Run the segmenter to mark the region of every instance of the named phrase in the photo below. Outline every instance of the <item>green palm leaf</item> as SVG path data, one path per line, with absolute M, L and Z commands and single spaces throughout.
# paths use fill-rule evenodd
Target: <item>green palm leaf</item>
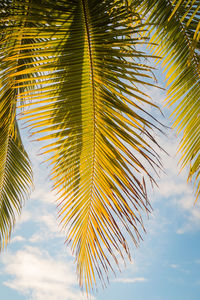
M 52 167 L 51 177 L 54 181 L 54 187 L 59 193 L 60 220 L 67 232 L 67 239 L 76 255 L 78 276 L 81 285 L 85 285 L 88 292 L 98 276 L 103 282 L 104 275 L 108 275 L 109 269 L 113 270 L 113 261 L 118 265 L 118 254 L 124 259 L 124 252 L 130 257 L 129 247 L 125 238 L 124 230 L 129 233 L 136 245 L 140 239 L 140 228 L 143 228 L 141 212 L 150 210 L 146 192 L 145 178 L 154 182 L 152 175 L 161 164 L 152 144 L 157 145 L 152 135 L 153 120 L 145 109 L 146 105 L 153 106 L 152 101 L 137 87 L 141 84 L 150 85 L 151 69 L 143 60 L 149 57 L 144 52 L 135 49 L 137 45 L 146 43 L 146 39 L 141 37 L 143 33 L 143 26 L 138 15 L 129 9 L 122 1 L 106 0 L 102 1 L 88 0 L 52 1 L 42 1 L 29 1 L 25 8 L 17 5 L 12 6 L 12 14 L 6 16 L 9 23 L 15 21 L 13 25 L 15 30 L 21 28 L 21 43 L 10 47 L 15 53 L 3 58 L 4 61 L 11 64 L 17 61 L 30 60 L 22 67 L 18 66 L 11 76 L 14 80 L 14 88 L 19 91 L 18 100 L 23 99 L 31 108 L 24 112 L 24 119 L 30 124 L 33 134 L 39 135 L 39 140 L 49 140 L 44 150 L 49 157 Z M 26 23 L 21 25 L 25 13 Z

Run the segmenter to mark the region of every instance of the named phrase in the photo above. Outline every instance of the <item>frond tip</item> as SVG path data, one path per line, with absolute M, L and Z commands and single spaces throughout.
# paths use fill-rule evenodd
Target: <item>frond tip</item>
M 32 184 L 32 173 L 29 160 L 25 151 L 22 144 L 17 126 L 16 122 L 14 126 L 13 132 L 7 132 L 6 137 L 4 128 L 0 127 L 0 162 L 1 160 L 0 169 L 0 251 L 4 248 L 8 242 L 13 228 L 15 224 L 16 214 L 19 214 L 21 211 L 24 199 L 29 194 L 30 188 Z

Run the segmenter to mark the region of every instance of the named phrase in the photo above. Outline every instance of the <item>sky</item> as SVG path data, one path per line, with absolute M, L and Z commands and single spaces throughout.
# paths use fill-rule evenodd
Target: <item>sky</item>
M 200 204 L 194 205 L 194 198 L 192 188 L 186 181 L 186 171 L 179 174 L 177 153 L 178 144 L 175 131 L 168 129 L 166 136 L 160 135 L 158 137 L 160 143 L 169 155 L 161 153 L 165 173 L 160 171 L 159 188 L 152 189 L 149 196 L 153 209 L 152 214 L 144 219 L 147 234 L 143 234 L 143 240 L 138 248 L 131 246 L 132 262 L 127 261 L 126 267 L 122 266 L 122 272 L 116 272 L 116 277 L 110 273 L 110 281 L 106 289 L 102 289 L 100 285 L 97 291 L 89 298 L 93 300 L 147 300 L 199 300 L 200 290 Z M 5 300 L 73 300 L 77 299 L 84 300 L 88 298 L 79 288 L 76 276 L 76 266 L 69 247 L 64 244 L 65 237 L 58 226 L 56 211 L 56 198 L 50 187 L 47 166 L 41 163 L 43 158 L 38 155 L 38 145 L 34 142 L 30 143 L 24 136 L 25 145 L 33 164 L 35 183 L 35 188 L 30 198 L 24 205 L 22 215 L 18 220 L 11 241 L 6 250 L 0 255 L 0 288 L 1 294 L 0 299 Z M 148 88 L 148 92 L 156 103 L 161 103 L 165 97 L 165 92 L 154 88 Z M 163 122 L 170 127 L 170 122 L 166 117 Z M 164 108 L 164 113 L 168 116 L 169 112 Z M 160 72 L 157 77 L 162 77 Z

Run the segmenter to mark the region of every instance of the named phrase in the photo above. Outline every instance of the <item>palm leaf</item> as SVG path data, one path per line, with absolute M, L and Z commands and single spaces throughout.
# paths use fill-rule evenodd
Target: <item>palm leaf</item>
M 144 30 L 139 16 L 121 1 L 108 0 L 100 1 L 92 0 L 46 1 L 29 1 L 25 9 L 17 5 L 12 6 L 12 14 L 6 14 L 7 23 L 15 21 L 13 25 L 16 31 L 21 28 L 21 43 L 10 47 L 15 53 L 3 58 L 5 62 L 12 63 L 16 61 L 29 60 L 22 68 L 17 66 L 11 76 L 14 80 L 14 88 L 19 91 L 18 100 L 22 99 L 30 108 L 24 112 L 23 118 L 31 126 L 33 134 L 37 134 L 39 140 L 48 141 L 43 150 L 48 155 L 52 168 L 51 176 L 59 196 L 59 215 L 61 222 L 67 233 L 67 239 L 76 255 L 77 269 L 80 285 L 85 285 L 88 292 L 98 276 L 103 282 L 114 262 L 119 265 L 119 255 L 124 259 L 124 251 L 130 258 L 130 253 L 125 231 L 130 235 L 136 245 L 141 238 L 140 231 L 143 227 L 142 212 L 151 210 L 147 197 L 145 179 L 154 182 L 153 175 L 160 162 L 153 145 L 157 144 L 151 132 L 157 126 L 145 106 L 155 107 L 151 100 L 137 87 L 141 84 L 151 85 L 151 68 L 143 61 L 149 57 L 140 50 L 136 50 L 137 45 L 146 43 L 146 39 L 141 37 Z M 28 7 L 25 24 L 20 25 Z
M 200 192 L 200 126 L 199 118 L 200 110 L 199 102 L 200 98 L 200 59 L 199 55 L 200 47 L 200 22 L 199 18 L 200 14 L 200 1 L 176 0 L 174 1 L 161 0 L 157 1 L 139 1 L 140 9 L 144 15 L 148 15 L 148 20 L 152 25 L 151 27 L 152 37 L 150 41 L 158 45 L 151 48 L 155 55 L 163 56 L 162 65 L 165 71 L 167 71 L 166 76 L 169 86 L 167 103 L 174 106 L 173 118 L 174 122 L 173 126 L 177 128 L 177 131 L 182 137 L 179 150 L 181 154 L 181 168 L 189 166 L 189 173 L 188 180 L 192 180 L 195 191 L 196 199 L 198 199 Z
M 16 215 L 20 213 L 24 200 L 29 193 L 32 182 L 32 175 L 30 163 L 28 157 L 21 140 L 16 118 L 16 112 L 17 90 L 12 88 L 14 80 L 10 77 L 13 67 L 17 63 L 9 64 L 3 61 L 5 57 L 15 53 L 9 50 L 18 44 L 14 30 L 2 21 L 1 36 L 0 51 L 1 62 L 0 77 L 0 163 L 1 161 L 0 168 L 0 250 L 2 250 L 6 245 L 10 237 L 10 235 L 15 223 Z M 1 3 L 1 11 L 4 7 Z M 9 3 L 3 3 L 7 6 Z
M 0 168 L 0 246 L 1 250 L 3 249 L 9 240 L 11 232 L 14 226 L 16 218 L 16 214 L 19 214 L 21 211 L 23 203 L 25 198 L 29 193 L 32 181 L 31 170 L 29 161 L 26 153 L 23 147 L 19 134 L 16 123 L 11 126 L 16 128 L 5 128 L 0 127 L 0 159 L 1 163 Z M 15 131 L 12 134 L 11 131 Z
M 1 88 L 0 113 L 0 163 L 1 161 L 0 168 L 0 249 L 2 250 L 8 242 L 10 235 L 15 223 L 16 215 L 20 213 L 25 198 L 29 192 L 32 180 L 30 162 L 22 144 L 15 116 L 16 93 L 12 88 L 6 89 L 5 86 Z

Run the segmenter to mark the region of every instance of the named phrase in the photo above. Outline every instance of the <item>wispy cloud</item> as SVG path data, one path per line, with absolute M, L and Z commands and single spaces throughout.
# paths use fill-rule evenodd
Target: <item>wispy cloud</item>
M 21 236 L 16 236 L 11 239 L 11 243 L 22 242 L 26 241 L 25 240 L 25 238 Z
M 74 270 L 70 263 L 65 262 L 59 258 L 51 257 L 47 251 L 39 249 L 35 247 L 27 247 L 22 250 L 20 250 L 15 253 L 6 253 L 3 258 L 4 272 L 12 276 L 14 278 L 3 283 L 10 288 L 15 290 L 27 296 L 27 299 L 34 300 L 42 300 L 46 299 L 51 300 L 74 300 L 81 299 L 79 300 L 88 299 L 80 291 L 76 283 L 76 278 Z
M 39 187 L 35 190 L 32 193 L 30 198 L 35 200 L 51 204 L 55 204 L 57 197 L 56 198 L 56 193 L 53 191 L 49 191 L 49 185 L 44 186 L 46 187 Z
M 16 224 L 18 227 L 22 225 L 20 224 L 22 224 L 31 220 L 32 216 L 31 212 L 25 209 L 24 210 L 23 208 L 22 213 L 19 217 L 18 215 L 17 218 Z
M 126 283 L 139 283 L 148 281 L 147 278 L 141 277 L 136 277 L 134 278 L 117 278 L 113 280 L 113 282 Z
M 196 230 L 200 230 L 200 206 L 198 203 L 194 205 L 195 198 L 193 192 L 191 184 L 187 184 L 187 173 L 184 169 L 179 175 L 178 156 L 176 155 L 178 143 L 174 133 L 171 132 L 168 138 L 161 137 L 160 143 L 164 149 L 168 152 L 169 156 L 162 154 L 162 159 L 164 167 L 166 174 L 161 174 L 161 178 L 159 182 L 159 188 L 156 192 L 157 201 L 164 198 L 168 199 L 168 203 L 172 206 L 177 210 L 177 216 L 179 213 L 184 221 L 180 227 L 177 231 L 178 234 L 183 234 L 190 231 Z
M 180 266 L 176 264 L 172 264 L 169 266 L 173 269 L 178 269 L 179 267 Z
M 35 218 L 35 222 L 39 225 L 39 230 L 34 233 L 30 238 L 29 241 L 32 243 L 37 243 L 45 240 L 54 239 L 60 237 L 64 238 L 65 237 L 65 235 L 64 233 L 59 226 L 55 216 L 54 214 L 51 214 L 46 211 L 42 212 L 38 214 Z M 64 241 L 64 239 L 63 238 L 63 243 Z

